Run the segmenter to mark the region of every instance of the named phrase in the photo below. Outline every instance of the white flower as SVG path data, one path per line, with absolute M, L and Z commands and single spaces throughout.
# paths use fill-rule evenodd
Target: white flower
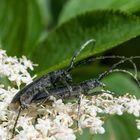
M 137 129 L 139 129 L 140 131 L 140 120 L 136 120 Z
M 0 120 L 4 121 L 7 120 L 7 107 L 8 105 L 2 102 L 0 102 Z
M 58 126 L 62 126 L 60 125 L 67 126 L 71 126 L 73 123 L 72 119 L 68 114 L 60 113 L 59 112 L 59 116 L 58 114 L 54 120 L 54 124 Z
M 131 99 L 130 101 L 125 103 L 126 108 L 128 113 L 132 114 L 137 117 L 140 116 L 140 100 L 135 99 Z
M 47 139 L 49 140 L 58 140 L 53 136 L 52 136 Z
M 97 113 L 102 113 L 103 111 L 103 110 L 94 105 L 90 105 L 92 106 L 89 106 L 85 109 L 86 113 L 87 113 L 94 117 L 95 115 L 96 117 Z
M 6 127 L 1 127 L 0 125 L 0 140 L 6 140 L 8 136 L 8 132 Z
M 102 134 L 105 132 L 105 131 L 103 127 L 102 128 L 103 122 L 99 117 L 96 117 L 92 116 L 92 117 L 87 115 L 83 115 L 80 120 L 79 123 L 80 121 L 79 125 L 80 123 L 80 127 L 85 128 L 87 127 L 90 128 L 90 133 L 93 134 L 99 134 L 97 133 Z
M 101 127 L 94 127 L 94 126 L 90 128 L 90 133 L 93 134 L 104 134 L 105 133 L 105 129 L 104 128 L 100 126 Z
M 76 140 L 76 137 L 73 131 L 74 130 L 64 126 L 61 126 L 56 129 L 54 129 L 54 137 L 58 140 Z
M 28 59 L 24 56 L 22 56 L 22 58 L 20 60 L 21 64 L 22 62 L 23 64 L 26 68 L 30 68 L 32 71 L 34 69 L 33 66 L 37 66 L 38 65 L 34 64 L 29 60 L 26 60 Z
M 0 51 L 0 76 L 7 76 L 10 81 L 15 82 L 16 82 L 16 83 L 19 89 L 19 86 L 23 83 L 28 84 L 33 81 L 32 80 L 32 79 L 30 75 L 27 70 L 29 69 L 33 70 L 33 68 L 34 64 L 24 56 L 22 57 L 24 58 L 19 59 L 16 57 L 9 57 L 7 56 L 5 51 L 1 50 Z
M 123 113 L 124 107 L 122 105 L 116 104 L 112 104 L 114 105 L 111 105 L 107 107 L 106 107 L 104 111 L 105 111 L 105 113 L 113 115 L 115 114 L 120 115 L 124 114 Z
M 28 125 L 26 128 L 26 129 L 19 131 L 21 132 L 14 137 L 18 140 L 36 140 L 37 139 L 39 135 L 38 130 L 37 132 L 33 125 Z
M 30 126 L 32 123 L 32 117 L 27 117 L 21 116 L 18 121 L 17 127 L 19 127 L 19 126 L 23 128 L 23 129 L 27 129 L 29 124 Z
M 42 133 L 43 137 L 47 137 L 48 135 L 48 133 L 51 128 L 51 121 L 49 119 L 45 119 L 45 120 L 39 118 L 38 121 L 38 122 L 35 126 L 36 129 Z

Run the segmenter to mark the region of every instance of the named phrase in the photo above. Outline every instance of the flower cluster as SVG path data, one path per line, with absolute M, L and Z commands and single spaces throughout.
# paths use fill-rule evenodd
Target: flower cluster
M 85 128 L 89 128 L 90 133 L 93 134 L 101 134 L 105 133 L 105 129 L 104 129 L 103 125 L 105 122 L 105 117 L 107 118 L 108 116 L 117 115 L 122 115 L 126 112 L 135 116 L 138 117 L 137 113 L 135 112 L 140 112 L 139 104 L 140 102 L 139 100 L 136 100 L 136 98 L 127 94 L 121 97 L 114 97 L 110 95 L 104 93 L 104 94 L 87 98 L 88 97 L 82 95 L 81 98 L 80 110 L 78 113 L 78 104 L 76 103 L 70 103 L 64 104 L 61 99 L 57 100 L 54 99 L 51 106 L 47 105 L 36 107 L 33 104 L 32 107 L 27 110 L 23 112 L 18 122 L 17 128 L 23 127 L 22 128 L 22 130 L 15 137 L 15 139 L 25 139 L 23 138 L 30 139 L 42 139 L 42 140 L 46 138 L 50 140 L 63 140 L 67 139 L 70 140 L 74 140 L 76 139 L 75 132 L 77 131 L 81 133 L 82 133 L 83 129 Z M 136 124 L 138 129 L 139 129 L 140 125 L 140 121 L 138 119 Z M 35 119 L 35 117 L 37 121 L 34 125 Z M 77 127 L 76 122 L 78 122 L 78 126 Z M 38 117 L 39 113 L 41 117 Z
M 5 76 L 12 82 L 15 82 L 18 87 L 19 88 L 22 83 L 30 84 L 28 83 L 32 82 L 32 79 L 28 71 L 28 69 L 33 70 L 33 68 L 34 64 L 24 56 L 23 57 L 19 59 L 16 57 L 8 57 L 6 53 L 6 51 L 2 50 L 0 50 L 0 77 Z
M 4 140 L 5 139 L 10 139 L 9 132 L 10 134 L 10 127 L 6 127 L 9 126 L 11 126 L 11 122 L 10 121 L 13 114 L 13 110 L 12 112 L 9 108 L 11 101 L 11 100 L 14 96 L 20 89 L 20 85 L 23 84 L 28 84 L 33 81 L 31 80 L 33 79 L 29 73 L 28 70 L 33 70 L 33 66 L 35 66 L 35 64 L 34 64 L 24 56 L 23 57 L 19 59 L 16 57 L 8 57 L 5 50 L 0 50 L 0 80 L 7 79 L 7 83 L 11 83 L 10 84 L 8 87 L 2 84 L 0 84 L 0 122 L 0 139 Z M 11 85 L 13 86 L 10 86 Z
M 137 127 L 140 131 L 140 120 L 136 120 L 137 124 Z
M 131 96 L 127 94 L 123 96 L 116 97 L 112 95 L 103 93 L 105 94 L 88 97 L 81 95 L 81 99 L 80 106 L 75 102 L 68 102 L 65 105 L 61 99 L 57 100 L 53 97 L 51 105 L 50 104 L 46 104 L 38 106 L 35 104 L 31 104 L 29 108 L 22 111 L 22 112 L 17 123 L 16 130 L 16 134 L 12 140 L 46 140 L 44 139 L 51 140 L 76 140 L 75 132 L 82 133 L 84 128 L 89 128 L 90 134 L 102 134 L 106 132 L 103 126 L 108 116 L 117 115 L 122 115 L 126 112 L 135 116 L 136 117 L 140 117 L 140 100 L 135 97 L 136 96 Z M 25 57 L 25 56 L 20 59 L 13 57 L 8 57 L 5 51 L 0 50 L 0 77 L 6 76 L 8 80 L 12 83 L 12 82 L 16 83 L 16 86 L 9 86 L 7 89 L 4 85 L 0 85 L 0 139 L 4 140 L 5 139 L 11 139 L 13 126 L 15 122 L 17 116 L 18 110 L 15 112 L 9 108 L 11 100 L 16 93 L 20 90 L 20 86 L 22 83 L 27 84 L 31 82 L 32 78 L 27 70 L 33 70 L 34 64 Z M 140 129 L 140 120 L 137 118 L 136 123 L 137 129 Z

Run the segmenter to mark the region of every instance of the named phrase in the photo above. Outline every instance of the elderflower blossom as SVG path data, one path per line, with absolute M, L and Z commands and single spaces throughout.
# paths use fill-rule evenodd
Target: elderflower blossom
M 134 116 L 139 117 L 140 115 L 140 100 L 138 100 L 135 98 L 133 99 L 129 102 L 125 103 L 126 109 L 127 107 L 127 112 L 134 115 Z
M 140 120 L 136 120 L 137 124 L 136 122 L 137 126 L 137 130 L 138 128 L 140 131 Z
M 76 140 L 75 132 L 82 134 L 84 128 L 89 128 L 89 132 L 94 135 L 95 134 L 104 134 L 105 132 L 104 124 L 106 119 L 108 116 L 117 115 L 122 115 L 126 112 L 135 116 L 136 117 L 140 117 L 140 100 L 136 99 L 136 97 L 127 94 L 123 96 L 117 97 L 107 94 L 105 94 L 88 97 L 81 95 L 80 108 L 76 102 L 72 103 L 68 101 L 65 105 L 61 99 L 56 100 L 53 96 L 51 105 L 45 104 L 38 106 L 35 104 L 31 104 L 28 109 L 22 111 L 17 123 L 15 136 L 12 139 L 12 131 L 18 111 L 13 111 L 15 110 L 10 109 L 10 105 L 11 101 L 15 94 L 19 91 L 22 84 L 27 84 L 32 82 L 33 76 L 32 78 L 27 70 L 33 70 L 35 65 L 29 60 L 24 56 L 19 59 L 16 57 L 8 57 L 5 50 L 0 50 L 0 78 L 7 77 L 10 83 L 11 84 L 7 87 L 1 84 L 0 87 L 0 139 L 4 140 L 8 139 L 17 140 L 70 140 Z M 137 129 L 140 129 L 140 120 L 137 119 L 136 122 Z M 78 128 L 77 125 L 77 121 L 78 123 Z
M 19 88 L 22 83 L 29 84 L 31 81 L 32 83 L 32 78 L 28 72 L 28 69 L 33 70 L 33 66 L 35 65 L 24 56 L 23 57 L 19 59 L 16 57 L 8 57 L 6 53 L 6 51 L 2 50 L 0 50 L 0 76 L 3 77 L 1 76 L 6 76 L 11 82 L 15 82 Z

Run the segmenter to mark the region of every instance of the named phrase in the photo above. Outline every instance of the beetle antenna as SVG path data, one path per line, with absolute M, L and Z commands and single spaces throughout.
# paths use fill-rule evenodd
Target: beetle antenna
M 104 56 L 92 57 L 94 56 L 90 57 L 89 57 L 74 64 L 73 66 L 74 68 L 81 65 L 85 64 L 89 62 L 93 62 L 97 60 L 112 59 L 125 59 L 130 58 L 128 61 L 132 64 L 134 69 L 135 75 L 136 78 L 137 76 L 137 68 L 134 62 L 133 63 L 133 59 L 140 59 L 140 56 L 134 56 L 128 57 L 116 55 L 111 55 L 113 56 Z
M 116 63 L 111 66 L 113 67 L 110 67 L 110 69 L 100 74 L 98 78 L 96 79 L 100 81 L 101 80 L 109 74 L 116 71 L 118 72 L 122 72 L 126 73 L 130 75 L 135 79 L 139 86 L 140 86 L 140 84 L 137 78 L 137 74 L 136 76 L 137 72 L 137 69 L 135 63 L 133 62 L 134 67 L 136 70 L 136 72 L 134 76 L 131 72 L 130 72 L 126 70 L 119 69 L 115 69 L 117 66 L 125 62 L 125 61 L 129 61 L 132 62 L 129 60 L 133 60 L 131 59 L 135 57 L 131 57 L 123 59 Z
M 93 39 L 91 39 L 89 40 L 82 45 L 75 53 L 73 57 L 67 70 L 68 72 L 72 70 L 74 67 L 74 63 L 77 57 L 82 50 L 89 44 L 93 42 L 95 44 L 96 41 Z

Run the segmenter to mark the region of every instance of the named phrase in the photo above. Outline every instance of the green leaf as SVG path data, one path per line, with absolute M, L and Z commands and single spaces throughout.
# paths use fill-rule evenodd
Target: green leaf
M 35 0 L 26 0 L 22 1 L 16 0 L 11 1 L 5 0 L 1 0 L 0 3 L 0 37 L 3 48 L 7 50 L 10 55 L 22 55 L 22 54 L 26 55 L 30 56 L 29 55 L 36 45 L 40 36 L 42 28 L 42 23 L 39 9 L 37 4 Z
M 69 1 L 68 1 L 64 8 L 62 12 L 59 20 L 59 24 L 60 24 L 67 21 L 73 17 L 77 17 L 76 16 L 90 11 L 97 10 L 109 9 L 120 10 L 127 12 L 134 12 L 132 13 L 140 11 L 140 0 L 107 0 L 103 2 L 102 0 L 71 0 Z
M 106 121 L 104 127 L 105 125 L 105 130 L 106 130 L 105 134 L 101 135 L 95 135 L 93 138 L 93 140 L 103 140 L 101 139 L 108 140 L 123 140 L 121 139 L 126 140 L 135 140 L 140 136 L 139 132 L 136 127 L 135 123 L 135 119 L 137 119 L 129 114 L 125 114 L 122 116 L 115 116 L 110 118 Z
M 112 74 L 106 77 L 105 78 L 103 81 L 105 84 L 106 82 L 107 88 L 107 89 L 116 93 L 123 95 L 127 93 L 131 94 L 132 95 L 136 95 L 134 96 L 140 97 L 140 88 L 136 82 L 132 77 L 127 74 L 115 73 Z M 131 77 L 131 81 L 130 79 Z
M 112 48 L 131 39 L 136 37 L 136 36 L 140 35 L 140 20 L 139 18 L 132 15 L 128 15 L 124 13 L 110 11 L 104 10 L 106 11 L 96 11 L 87 13 L 76 18 L 74 18 L 68 22 L 60 26 L 53 32 L 49 34 L 44 43 L 43 43 L 35 50 L 33 58 L 34 62 L 38 63 L 40 65 L 39 70 L 43 70 L 47 69 L 45 72 L 46 72 L 64 67 L 64 66 L 68 66 L 70 59 L 73 55 L 75 51 L 79 48 L 81 44 L 82 44 L 93 37 L 96 41 L 96 45 L 92 47 L 92 45 L 87 47 L 87 50 L 83 51 L 78 58 L 79 60 L 92 55 L 103 52 Z M 52 67 L 49 69 L 46 68 Z

